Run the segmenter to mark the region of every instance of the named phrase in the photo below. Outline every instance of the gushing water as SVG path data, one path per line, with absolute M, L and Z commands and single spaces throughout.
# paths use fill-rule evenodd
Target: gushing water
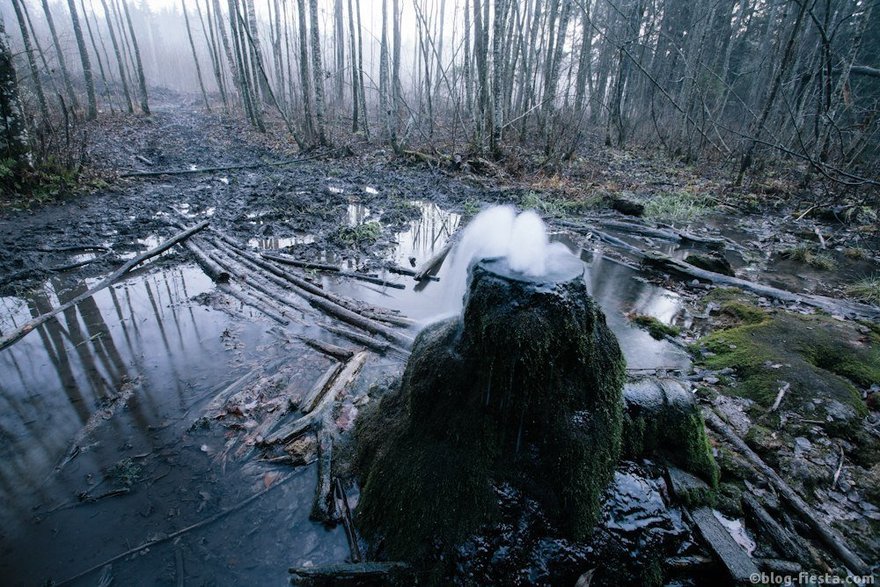
M 451 251 L 450 266 L 444 285 L 446 292 L 443 312 L 458 312 L 461 308 L 467 280 L 468 268 L 473 263 L 485 258 L 507 257 L 510 268 L 529 277 L 539 277 L 547 272 L 548 260 L 558 249 L 549 243 L 546 226 L 538 214 L 532 210 L 517 214 L 514 206 L 494 206 L 478 214 L 465 228 L 461 239 Z

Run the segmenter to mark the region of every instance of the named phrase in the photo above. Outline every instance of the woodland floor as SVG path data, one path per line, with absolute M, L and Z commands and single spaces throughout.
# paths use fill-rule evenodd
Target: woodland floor
M 614 222 L 689 231 L 700 236 L 727 239 L 722 255 L 739 277 L 796 292 L 872 302 L 852 284 L 880 274 L 880 232 L 877 213 L 853 194 L 832 198 L 822 191 L 799 191 L 795 177 L 769 174 L 733 189 L 727 174 L 620 150 L 588 148 L 559 175 L 542 172 L 523 154 L 501 167 L 476 158 L 457 165 L 429 154 L 398 157 L 365 145 L 300 155 L 282 137 L 258 135 L 240 121 L 169 100 L 148 118 L 103 118 L 90 129 L 89 163 L 102 181 L 85 190 L 36 207 L 13 201 L 0 208 L 0 293 L 3 333 L 77 293 L 130 258 L 179 231 L 169 221 L 191 225 L 208 218 L 212 228 L 239 242 L 396 281 L 404 292 L 306 272 L 304 277 L 334 293 L 423 320 L 442 308 L 430 284 L 420 293 L 411 278 L 389 275 L 387 264 L 417 268 L 480 208 L 500 202 L 539 209 L 556 233 L 592 267 L 592 290 L 617 334 L 633 372 L 660 373 L 692 381 L 703 401 L 722 413 L 737 432 L 832 524 L 870 565 L 880 559 L 880 413 L 880 336 L 875 321 L 819 316 L 808 306 L 716 288 L 693 279 L 640 269 L 627 252 L 568 227 L 592 222 L 633 246 L 678 258 L 712 251 L 612 226 Z M 16 585 L 69 578 L 92 566 L 127 585 L 135 576 L 159 583 L 187 580 L 195 584 L 283 583 L 287 566 L 337 562 L 349 555 L 344 535 L 307 520 L 317 474 L 315 465 L 292 470 L 256 461 L 250 432 L 265 412 L 255 405 L 281 386 L 303 395 L 328 367 L 327 360 L 296 337 L 317 335 L 306 311 L 280 334 L 268 318 L 213 288 L 185 248 L 178 246 L 127 277 L 106 296 L 0 351 L 0 387 L 6 415 L 0 419 L 0 493 L 6 501 L 0 538 L 0 573 Z M 743 519 L 739 496 L 750 491 L 773 501 L 772 490 L 745 472 L 719 442 L 723 484 L 717 508 L 733 522 Z M 146 541 L 161 538 L 215 514 L 224 515 L 215 531 L 198 530 L 103 567 L 100 563 Z M 363 396 L 373 383 L 401 370 L 401 356 L 371 356 L 351 395 Z M 226 385 L 256 368 L 262 387 L 235 407 L 210 401 Z M 774 393 L 788 377 L 797 392 L 771 412 L 764 389 L 749 380 L 775 368 L 781 375 L 770 383 Z M 121 174 L 284 162 L 289 164 L 178 175 L 121 178 Z M 283 490 L 267 494 L 257 514 L 223 512 L 249 496 L 284 482 Z M 801 397 L 811 383 L 792 379 L 801 359 L 823 382 L 810 397 Z M 654 338 L 630 322 L 640 314 L 673 327 Z M 611 208 L 619 197 L 646 206 L 646 217 L 634 219 Z M 858 358 L 859 364 L 846 372 L 832 368 L 815 353 Z M 832 333 L 829 345 L 815 352 L 801 343 L 813 329 Z M 746 530 L 741 543 L 763 557 L 779 556 Z M 727 357 L 759 339 L 766 357 Z M 341 429 L 349 429 L 357 409 L 349 403 L 337 415 Z M 850 403 L 822 394 L 825 388 L 855 391 Z M 765 339 L 742 333 L 742 328 L 768 329 Z M 773 355 L 769 350 L 795 345 L 791 355 Z M 103 247 L 100 252 L 60 250 L 91 245 Z M 328 342 L 351 347 L 343 338 L 323 336 Z M 89 263 L 67 271 L 52 271 L 80 261 Z

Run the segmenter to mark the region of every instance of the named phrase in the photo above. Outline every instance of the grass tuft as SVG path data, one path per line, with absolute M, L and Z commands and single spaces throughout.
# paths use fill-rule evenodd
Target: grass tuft
M 852 284 L 846 288 L 846 293 L 852 297 L 871 304 L 880 305 L 880 274 L 866 277 Z
M 781 252 L 782 257 L 802 263 L 814 268 L 822 270 L 832 270 L 836 268 L 837 264 L 833 257 L 826 253 L 818 252 L 809 246 L 800 245 L 800 246 L 789 248 Z
M 706 200 L 684 191 L 667 192 L 654 197 L 646 202 L 644 216 L 649 219 L 672 222 L 689 222 L 705 216 L 711 211 Z

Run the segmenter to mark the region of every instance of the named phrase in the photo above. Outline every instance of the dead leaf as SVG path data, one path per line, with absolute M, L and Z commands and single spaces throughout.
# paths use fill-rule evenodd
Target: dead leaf
M 263 479 L 263 483 L 265 488 L 267 489 L 276 481 L 280 474 L 277 472 L 271 471 L 273 472 L 268 472 L 264 474 Z

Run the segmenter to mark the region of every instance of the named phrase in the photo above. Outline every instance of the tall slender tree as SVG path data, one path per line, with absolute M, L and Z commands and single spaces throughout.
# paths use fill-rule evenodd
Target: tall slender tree
M 123 7 L 126 20 L 128 25 L 130 37 L 134 53 L 138 83 L 141 109 L 144 114 L 150 114 L 146 81 L 139 47 L 127 0 L 120 0 Z
M 105 16 L 108 32 L 110 36 L 116 59 L 126 107 L 129 113 L 134 112 L 128 80 L 128 74 L 126 68 L 124 56 L 122 52 L 115 32 L 110 10 L 106 0 L 101 0 L 102 5 Z
M 12 0 L 13 6 L 19 26 L 36 96 L 41 115 L 42 124 L 49 125 L 49 114 L 46 100 L 37 65 L 35 52 L 32 46 L 26 20 L 22 11 L 20 4 L 21 0 Z
M 85 82 L 88 102 L 87 118 L 91 120 L 97 118 L 97 104 L 94 86 L 91 64 L 88 52 L 77 11 L 75 0 L 68 0 L 68 6 L 82 66 L 83 74 Z
M 69 103 L 75 110 L 79 108 L 79 103 L 71 81 L 70 75 L 67 66 L 63 48 L 61 46 L 48 0 L 42 0 L 42 6 L 50 32 L 64 83 Z

